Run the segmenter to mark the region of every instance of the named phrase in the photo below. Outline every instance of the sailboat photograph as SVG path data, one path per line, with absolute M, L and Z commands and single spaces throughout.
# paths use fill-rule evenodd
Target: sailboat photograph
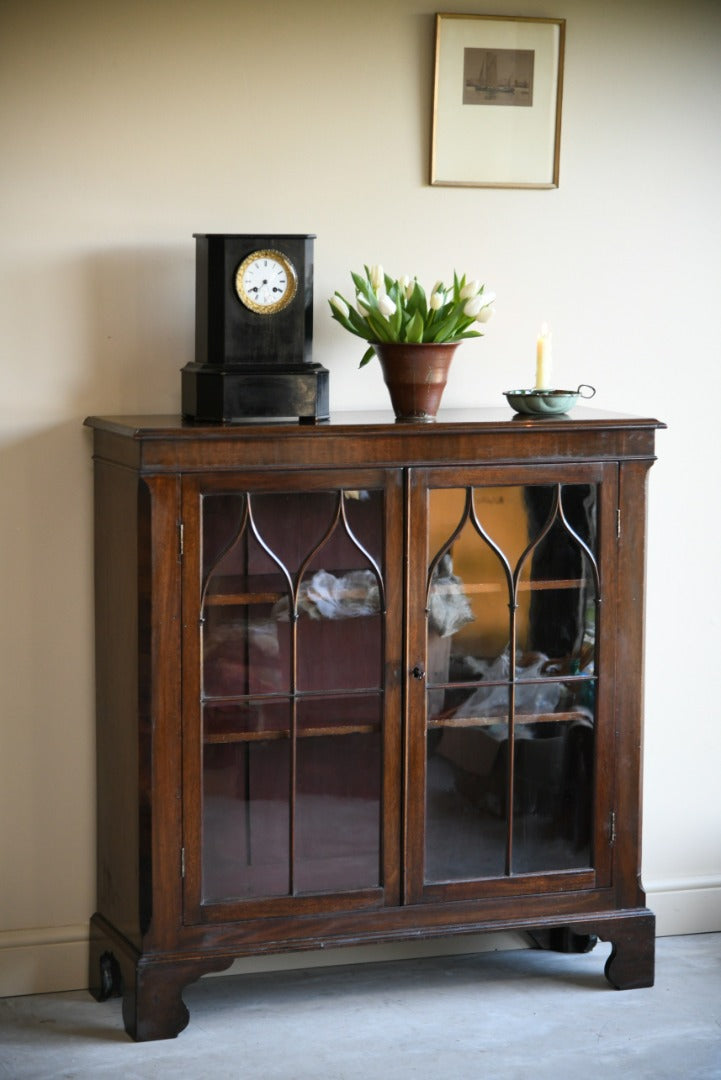
M 463 105 L 533 106 L 533 96 L 534 50 L 464 48 L 463 90 Z

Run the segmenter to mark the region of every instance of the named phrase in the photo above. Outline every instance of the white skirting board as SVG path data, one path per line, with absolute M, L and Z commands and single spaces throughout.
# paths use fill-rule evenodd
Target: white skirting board
M 89 945 L 87 923 L 69 926 L 0 931 L 0 997 L 86 989 Z M 309 952 L 239 960 L 224 974 L 266 970 L 288 970 L 293 968 L 414 958 L 424 956 L 468 953 L 476 951 L 523 948 L 527 943 L 523 935 L 506 932 L 452 937 L 387 945 L 372 945 L 317 952 Z M 645 884 L 648 907 L 656 913 L 657 936 L 670 936 L 721 931 L 721 876 Z
M 75 925 L 0 932 L 0 997 L 57 992 L 88 987 L 89 928 L 88 924 Z
M 657 937 L 721 931 L 721 876 L 713 876 L 645 883 L 647 905 L 655 913 Z

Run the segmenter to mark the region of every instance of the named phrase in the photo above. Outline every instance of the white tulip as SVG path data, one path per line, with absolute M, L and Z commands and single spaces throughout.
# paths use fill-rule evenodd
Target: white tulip
M 384 288 L 385 282 L 385 278 L 383 268 L 381 264 L 376 264 L 370 267 L 369 276 L 371 284 L 376 293 Z
M 346 303 L 341 297 L 335 295 L 330 298 L 331 305 L 337 310 L 339 314 L 345 318 L 348 318 L 349 314 L 349 309 Z
M 434 311 L 438 311 L 443 306 L 445 298 L 441 292 L 434 292 L 429 299 L 429 307 Z
M 359 313 L 365 318 L 369 313 L 369 309 L 365 305 L 360 297 L 361 296 L 356 296 L 356 306 Z
M 407 274 L 398 279 L 398 284 L 403 291 L 406 292 L 411 282 L 410 278 Z
M 384 317 L 389 318 L 396 312 L 396 306 L 392 299 L 387 294 L 383 293 L 378 296 L 378 308 L 380 312 Z
M 469 299 L 475 297 L 480 292 L 481 284 L 478 280 L 470 281 L 460 290 L 460 299 Z
M 475 320 L 482 323 L 488 322 L 493 316 L 496 310 L 491 306 L 496 298 L 495 292 L 490 291 L 486 293 L 485 291 L 479 296 L 483 306 Z
M 463 314 L 467 317 L 472 318 L 476 318 L 481 311 L 483 305 L 481 297 L 475 296 L 466 302 L 463 308 Z

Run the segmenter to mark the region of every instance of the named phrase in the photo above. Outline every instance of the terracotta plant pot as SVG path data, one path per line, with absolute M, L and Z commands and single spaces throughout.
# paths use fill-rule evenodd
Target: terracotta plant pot
M 384 379 L 389 391 L 392 405 L 398 422 L 434 422 L 446 384 L 450 364 L 458 343 L 430 343 L 415 344 L 401 343 L 372 343 L 380 362 Z

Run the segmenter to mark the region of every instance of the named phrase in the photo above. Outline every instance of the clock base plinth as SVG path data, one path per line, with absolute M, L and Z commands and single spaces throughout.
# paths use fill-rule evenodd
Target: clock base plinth
M 329 371 L 319 364 L 307 363 L 292 365 L 214 365 L 189 363 L 182 370 L 182 414 L 188 419 L 209 422 L 240 422 L 252 420 L 278 420 L 297 419 L 302 422 L 315 422 L 329 419 Z

